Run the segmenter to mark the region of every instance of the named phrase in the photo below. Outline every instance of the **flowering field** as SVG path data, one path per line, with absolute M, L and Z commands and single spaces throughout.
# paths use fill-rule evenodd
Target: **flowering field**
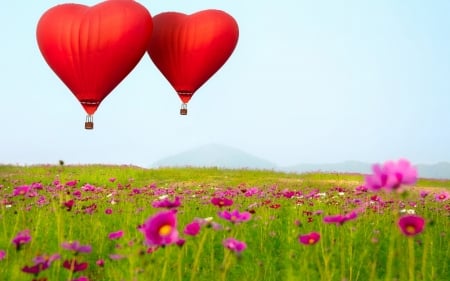
M 449 193 L 450 181 L 417 179 L 417 172 L 406 160 L 374 166 L 373 175 L 315 174 L 289 174 L 266 171 L 182 168 L 146 169 L 128 166 L 0 166 L 0 280 L 277 280 L 413 280 L 447 280 L 450 275 L 449 219 L 450 215 Z

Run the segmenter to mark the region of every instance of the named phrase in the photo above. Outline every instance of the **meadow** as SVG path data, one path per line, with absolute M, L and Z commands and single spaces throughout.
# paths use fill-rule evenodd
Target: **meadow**
M 450 180 L 419 179 L 412 184 L 395 185 L 393 190 L 367 188 L 364 175 L 354 174 L 322 173 L 299 174 L 251 170 L 232 170 L 213 168 L 170 168 L 148 169 L 131 166 L 79 165 L 44 165 L 26 166 L 0 165 L 0 280 L 205 280 L 321 280 L 325 281 L 390 280 L 450 280 L 449 220 L 450 216 Z

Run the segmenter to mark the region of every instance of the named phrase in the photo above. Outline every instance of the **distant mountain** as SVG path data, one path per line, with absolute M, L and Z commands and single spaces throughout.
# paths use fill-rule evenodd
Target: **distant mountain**
M 236 169 L 242 168 L 255 169 L 276 169 L 276 164 L 261 158 L 255 156 L 238 149 L 223 145 L 217 144 L 209 144 L 162 159 L 152 165 L 156 167 L 182 167 L 186 166 L 201 167 L 212 167 Z
M 418 171 L 419 177 L 424 178 L 446 179 L 450 179 L 450 163 L 448 162 L 440 162 L 436 164 L 420 164 L 416 165 Z
M 151 165 L 154 167 L 213 167 L 235 169 L 245 168 L 249 169 L 274 170 L 285 172 L 305 173 L 310 172 L 326 172 L 371 174 L 372 163 L 353 161 L 349 161 L 327 164 L 301 164 L 290 166 L 278 166 L 272 162 L 232 147 L 218 144 L 208 144 L 168 157 L 162 159 Z M 418 170 L 419 177 L 423 178 L 444 179 L 450 179 L 450 162 L 441 162 L 436 164 L 415 164 Z

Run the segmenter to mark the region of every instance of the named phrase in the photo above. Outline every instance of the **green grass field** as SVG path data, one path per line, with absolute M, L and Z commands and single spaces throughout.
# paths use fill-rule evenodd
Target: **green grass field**
M 431 280 L 446 281 L 450 275 L 450 256 L 449 237 L 450 200 L 442 201 L 434 199 L 437 194 L 450 190 L 450 181 L 426 179 L 420 179 L 415 186 L 404 187 L 405 192 L 355 192 L 364 182 L 364 176 L 355 174 L 300 174 L 247 170 L 228 170 L 213 168 L 172 168 L 150 169 L 128 166 L 85 165 L 81 166 L 0 166 L 0 251 L 4 251 L 4 257 L 0 259 L 0 280 L 275 280 L 347 280 Z M 165 210 L 152 207 L 152 203 L 163 198 L 172 200 L 176 197 L 182 198 L 176 214 L 178 234 L 186 242 L 181 246 L 175 244 L 151 248 L 144 244 L 145 237 L 138 229 L 148 218 Z M 404 236 L 396 223 L 404 212 L 414 212 L 426 220 L 425 231 L 415 236 Z M 236 224 L 219 217 L 218 212 L 225 210 L 247 211 L 251 213 L 251 220 Z M 324 223 L 324 217 L 347 213 L 359 209 L 357 218 L 340 225 Z M 183 233 L 185 226 L 197 218 L 208 218 L 209 223 L 203 226 L 197 236 L 190 236 Z M 246 242 L 247 248 L 238 254 L 224 247 L 223 240 L 230 237 Z M 59 254 L 59 258 L 37 269 L 37 274 L 23 272 L 23 268 L 38 264 L 35 258 L 45 259 L 52 254 Z M 62 243 L 74 241 L 93 247 L 89 253 L 76 253 L 62 247 Z M 320 239 L 316 244 L 306 245 L 299 242 L 299 236 L 313 232 L 320 233 Z M 210 202 L 213 197 L 224 197 L 233 200 L 233 206 L 219 208 Z M 12 241 L 23 230 L 29 230 L 30 240 L 17 247 Z M 74 259 L 79 263 L 87 263 L 87 268 L 75 271 L 63 264 Z M 108 238 L 109 233 L 123 230 L 123 237 L 112 240 Z M 429 196 L 421 197 L 419 191 L 427 191 Z

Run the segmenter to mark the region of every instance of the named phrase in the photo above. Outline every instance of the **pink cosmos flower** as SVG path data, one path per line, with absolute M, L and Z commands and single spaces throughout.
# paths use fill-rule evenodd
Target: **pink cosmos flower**
M 398 162 L 390 161 L 385 162 L 383 165 L 377 164 L 373 165 L 372 169 L 374 173 L 365 177 L 365 186 L 372 190 L 378 190 L 383 189 L 390 190 L 394 190 L 398 188 L 404 184 L 413 184 L 417 181 L 417 177 L 418 177 L 416 168 L 412 166 L 409 161 L 401 158 Z
M 16 236 L 12 241 L 13 245 L 14 243 L 16 247 L 16 250 L 20 250 L 21 245 L 28 243 L 31 241 L 31 238 L 29 230 L 24 230 L 20 232 L 16 235 Z
M 435 200 L 439 202 L 443 202 L 449 199 L 450 198 L 450 194 L 448 192 L 444 191 L 435 195 Z
M 76 259 L 72 259 L 70 260 L 65 260 L 63 263 L 63 267 L 73 272 L 77 272 L 86 270 L 88 267 L 88 263 L 86 262 L 81 262 L 79 263 Z
M 42 190 L 43 188 L 43 184 L 39 182 L 35 182 L 33 183 L 32 183 L 30 187 L 33 189 L 38 190 Z
M 260 194 L 263 192 L 257 187 L 252 187 L 245 191 L 244 195 L 247 197 L 252 197 L 254 195 Z
M 100 267 L 104 267 L 104 265 L 105 263 L 103 259 L 100 259 L 96 261 L 96 265 Z
M 113 213 L 112 209 L 110 208 L 109 208 L 105 210 L 105 214 L 109 215 Z
M 96 187 L 92 185 L 87 183 L 81 187 L 82 190 L 87 192 L 94 191 L 95 191 Z
M 422 217 L 415 215 L 407 215 L 401 217 L 398 222 L 398 225 L 402 233 L 407 236 L 412 236 L 416 235 L 420 233 L 424 230 L 425 225 L 425 221 Z
M 78 182 L 78 180 L 72 180 L 67 182 L 66 181 L 65 186 L 72 187 L 76 186 Z
M 76 202 L 72 199 L 69 200 L 63 203 L 66 208 L 67 211 L 71 211 L 71 210 L 73 207 L 75 203 Z
M 92 214 L 96 211 L 97 207 L 96 203 L 92 203 L 92 204 L 87 206 L 83 206 L 84 213 L 88 214 Z
M 233 200 L 231 199 L 226 198 L 222 197 L 214 197 L 211 199 L 211 203 L 216 206 L 221 207 L 229 206 L 233 205 Z
M 193 221 L 187 225 L 186 226 L 183 232 L 185 234 L 191 236 L 196 236 L 199 232 L 201 228 L 201 225 L 199 221 L 197 220 L 195 220 Z
M 284 197 L 289 199 L 293 197 L 296 193 L 296 192 L 291 190 L 285 189 L 281 191 L 281 193 L 283 196 Z
M 356 219 L 357 217 L 358 216 L 356 211 L 351 211 L 351 212 L 344 215 L 325 216 L 323 220 L 326 223 L 334 223 L 337 225 L 341 225 L 350 220 Z
M 424 198 L 428 196 L 429 194 L 429 192 L 425 190 L 421 190 L 420 193 L 419 192 L 421 198 Z
M 42 271 L 45 270 L 50 267 L 51 263 L 56 260 L 60 258 L 60 254 L 54 254 L 50 256 L 48 256 L 44 255 L 35 257 L 33 261 L 35 265 L 31 266 L 26 266 L 22 268 L 23 272 L 32 274 L 37 275 Z
M 244 250 L 248 247 L 247 246 L 245 242 L 240 241 L 233 238 L 228 238 L 223 241 L 223 243 L 224 247 L 238 254 L 239 254 Z
M 368 188 L 366 186 L 362 185 L 359 186 L 355 188 L 355 193 L 358 194 L 364 193 L 368 191 Z
M 251 219 L 251 214 L 248 212 L 243 212 L 241 213 L 237 210 L 232 211 L 230 212 L 225 210 L 218 213 L 219 217 L 223 219 L 227 220 L 235 224 L 247 221 Z
M 149 218 L 138 230 L 143 233 L 145 237 L 145 241 L 148 246 L 152 246 L 167 245 L 172 244 L 177 242 L 179 238 L 178 236 L 177 223 L 176 211 L 172 210 L 160 212 Z
M 76 253 L 89 253 L 92 251 L 92 247 L 89 245 L 82 245 L 77 241 L 73 241 L 75 242 L 63 242 L 61 245 L 64 249 L 73 251 Z
M 298 239 L 300 243 L 304 244 L 305 245 L 312 245 L 317 243 L 320 239 L 320 234 L 316 232 L 311 232 L 311 233 L 303 235 L 300 235 Z
M 185 243 L 186 242 L 185 239 L 181 238 L 179 238 L 176 243 L 177 246 L 182 247 Z
M 22 195 L 24 196 L 32 190 L 30 186 L 26 185 L 22 185 L 24 186 L 19 186 L 14 188 L 13 192 L 13 196 L 18 196 Z
M 0 261 L 4 259 L 6 256 L 6 252 L 4 250 L 0 250 Z
M 118 230 L 120 231 L 112 232 L 108 235 L 108 237 L 111 241 L 112 240 L 121 238 L 123 236 L 124 232 L 123 230 Z
M 160 200 L 155 201 L 152 203 L 152 207 L 157 208 L 165 208 L 170 209 L 179 207 L 181 204 L 181 198 L 177 196 L 176 196 L 174 200 L 175 201 L 171 201 L 167 198 Z

